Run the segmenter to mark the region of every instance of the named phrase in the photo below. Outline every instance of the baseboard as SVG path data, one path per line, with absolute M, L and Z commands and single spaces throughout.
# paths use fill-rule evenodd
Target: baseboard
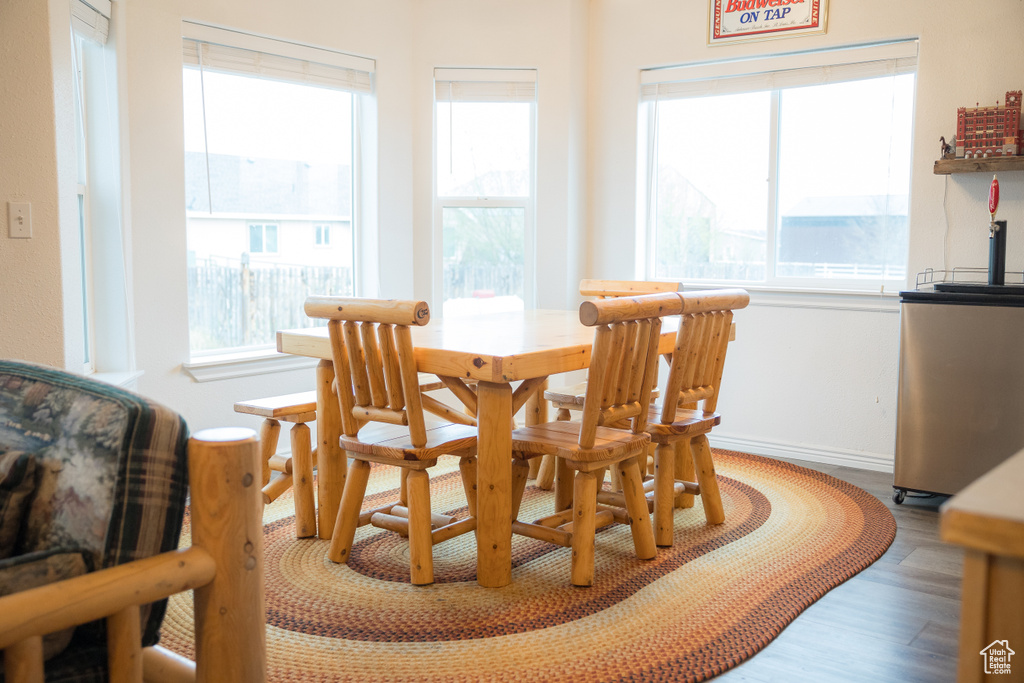
M 892 456 L 885 454 L 866 453 L 857 451 L 766 440 L 712 432 L 709 436 L 709 444 L 713 447 L 773 457 L 779 457 L 884 472 L 893 472 L 894 464 Z

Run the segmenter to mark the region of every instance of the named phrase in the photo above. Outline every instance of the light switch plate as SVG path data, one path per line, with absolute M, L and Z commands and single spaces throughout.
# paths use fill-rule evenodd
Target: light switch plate
M 32 237 L 31 210 L 31 204 L 28 202 L 8 202 L 8 214 L 9 238 L 27 239 Z

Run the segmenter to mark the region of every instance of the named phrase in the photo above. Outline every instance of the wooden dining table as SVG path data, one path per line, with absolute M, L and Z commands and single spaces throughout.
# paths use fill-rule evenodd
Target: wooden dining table
M 526 404 L 528 425 L 547 421 L 546 402 L 541 398 L 548 376 L 588 368 L 595 329 L 582 325 L 577 310 L 526 310 L 433 320 L 428 325 L 411 328 L 418 372 L 475 381 L 475 397 L 478 426 L 477 580 L 480 586 L 501 587 L 511 582 L 511 436 L 514 413 Z M 321 359 L 317 367 L 318 497 L 318 533 L 321 538 L 331 537 L 347 470 L 346 456 L 340 445 L 341 421 L 339 406 L 330 386 L 335 378 L 326 327 L 278 331 L 277 348 L 280 352 Z M 663 326 L 659 353 L 671 353 L 678 323 L 670 317 Z

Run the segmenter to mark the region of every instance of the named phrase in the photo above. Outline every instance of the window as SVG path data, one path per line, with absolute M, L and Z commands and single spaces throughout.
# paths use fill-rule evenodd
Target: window
M 278 227 L 276 224 L 249 224 L 249 251 L 252 253 L 259 253 L 276 254 L 278 251 L 278 239 L 277 241 Z
M 109 0 L 97 0 L 88 4 L 74 0 L 71 4 L 71 58 L 77 175 L 74 190 L 78 216 L 67 237 L 81 274 L 68 281 L 76 284 L 65 292 L 67 311 L 81 312 L 81 325 L 68 326 L 68 360 L 81 358 L 83 372 L 130 373 L 134 371 L 130 293 L 124 237 L 122 233 L 117 65 L 115 45 L 107 40 L 111 9 Z
M 273 347 L 276 330 L 314 325 L 303 313 L 303 300 L 310 294 L 352 295 L 356 293 L 357 187 L 359 180 L 361 136 L 361 100 L 371 95 L 373 61 L 342 54 L 185 22 L 183 67 L 190 347 L 193 357 Z
M 436 272 L 435 286 L 447 317 L 485 311 L 520 310 L 533 300 L 532 254 L 534 209 L 533 198 L 535 160 L 536 72 L 529 70 L 435 69 L 435 244 L 441 266 Z
M 751 64 L 732 62 L 643 72 L 641 115 L 643 190 L 640 219 L 647 255 L 647 277 L 822 288 L 868 289 L 905 282 L 908 247 L 908 212 L 916 41 L 867 48 L 784 56 Z
M 324 247 L 330 246 L 330 230 L 331 226 L 328 224 L 319 224 L 315 226 L 315 246 Z

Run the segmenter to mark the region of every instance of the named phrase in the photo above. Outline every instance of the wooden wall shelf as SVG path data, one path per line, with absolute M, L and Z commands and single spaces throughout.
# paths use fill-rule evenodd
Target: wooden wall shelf
M 965 159 L 942 159 L 935 161 L 933 171 L 937 175 L 945 175 L 959 173 L 988 172 L 992 173 L 1005 171 L 1024 170 L 1024 156 L 1014 156 L 1010 157 L 977 158 Z

